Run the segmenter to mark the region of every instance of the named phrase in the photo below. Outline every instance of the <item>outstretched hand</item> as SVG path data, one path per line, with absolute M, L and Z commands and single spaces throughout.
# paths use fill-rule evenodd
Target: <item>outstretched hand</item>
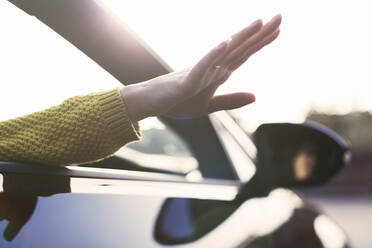
M 263 25 L 261 20 L 254 21 L 251 25 L 232 36 L 229 40 L 223 42 L 206 55 L 192 68 L 181 71 L 168 74 L 140 83 L 128 86 L 122 89 L 121 93 L 128 109 L 129 114 L 133 120 L 140 120 L 149 116 L 156 116 L 160 115 L 175 118 L 190 118 L 197 117 L 217 111 L 238 108 L 255 101 L 255 97 L 252 93 L 239 92 L 230 94 L 214 96 L 215 92 L 220 85 L 227 81 L 232 72 L 242 65 L 250 56 L 274 40 L 279 34 L 279 28 L 281 21 L 281 16 L 277 15 L 267 23 Z

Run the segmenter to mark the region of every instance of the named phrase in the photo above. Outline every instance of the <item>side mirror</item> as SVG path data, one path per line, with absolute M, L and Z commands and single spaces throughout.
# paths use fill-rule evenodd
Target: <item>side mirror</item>
M 262 180 L 269 182 L 273 186 L 299 186 L 320 185 L 326 183 L 350 161 L 351 155 L 348 144 L 336 133 L 330 129 L 320 124 L 313 122 L 306 122 L 301 124 L 282 123 L 264 124 L 259 127 L 254 134 L 254 139 L 257 149 L 257 176 Z

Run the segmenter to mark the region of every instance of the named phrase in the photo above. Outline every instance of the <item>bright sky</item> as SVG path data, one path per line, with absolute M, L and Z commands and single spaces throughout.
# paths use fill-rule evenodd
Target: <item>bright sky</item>
M 369 85 L 372 81 L 370 65 L 372 58 L 372 33 L 371 29 L 372 19 L 368 0 L 342 1 L 331 0 L 295 1 L 291 0 L 277 1 L 251 0 L 221 1 L 201 0 L 176 1 L 172 0 L 146 1 L 102 0 L 123 20 L 128 24 L 176 70 L 192 65 L 212 47 L 249 24 L 256 19 L 261 18 L 265 21 L 277 13 L 281 13 L 283 17 L 280 36 L 275 42 L 254 56 L 242 67 L 238 70 L 219 92 L 249 91 L 256 94 L 257 102 L 240 110 L 239 115 L 245 119 L 248 127 L 252 129 L 262 122 L 285 121 L 302 121 L 307 111 L 312 108 L 333 113 L 343 113 L 353 110 L 372 110 L 372 99 Z M 0 1 L 0 80 L 1 84 L 0 99 L 1 107 L 0 120 L 28 113 L 60 102 L 70 96 L 118 86 L 116 80 L 71 45 L 35 19 L 27 15 L 6 1 Z

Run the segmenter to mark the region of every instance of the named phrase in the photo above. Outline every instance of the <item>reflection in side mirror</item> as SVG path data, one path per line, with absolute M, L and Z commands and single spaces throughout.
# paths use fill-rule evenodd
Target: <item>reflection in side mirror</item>
M 257 148 L 257 173 L 262 178 L 270 182 L 273 186 L 293 186 L 320 185 L 329 181 L 346 163 L 350 161 L 351 155 L 348 145 L 338 134 L 324 126 L 313 122 L 307 122 L 302 124 L 280 123 L 268 124 L 264 124 L 259 127 L 254 134 L 254 138 Z

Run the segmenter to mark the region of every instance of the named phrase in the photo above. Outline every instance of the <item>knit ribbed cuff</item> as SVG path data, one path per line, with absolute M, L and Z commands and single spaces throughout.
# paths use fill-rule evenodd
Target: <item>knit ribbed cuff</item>
M 119 87 L 114 89 L 107 91 L 102 92 L 98 94 L 103 113 L 103 116 L 106 121 L 107 127 L 110 134 L 111 138 L 117 145 L 121 147 L 129 142 L 141 139 L 142 135 L 141 135 L 139 123 L 135 121 L 132 121 L 128 115 L 125 104 L 121 96 Z

